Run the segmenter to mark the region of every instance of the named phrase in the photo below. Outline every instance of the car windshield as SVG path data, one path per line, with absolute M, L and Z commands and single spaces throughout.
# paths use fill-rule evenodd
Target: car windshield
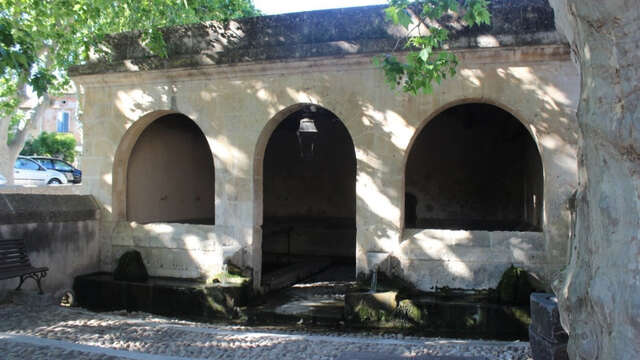
M 27 170 L 38 170 L 40 169 L 40 165 L 38 165 L 35 161 L 28 159 L 22 158 L 18 158 L 15 163 L 14 168 L 18 169 Z
M 55 168 L 56 170 L 69 171 L 73 171 L 73 167 L 66 163 L 60 160 L 54 160 Z

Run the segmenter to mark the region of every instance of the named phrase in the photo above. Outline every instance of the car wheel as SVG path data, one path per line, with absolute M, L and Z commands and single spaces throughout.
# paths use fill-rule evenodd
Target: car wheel
M 54 178 L 50 180 L 49 180 L 48 184 L 50 185 L 54 184 L 58 185 L 63 183 L 59 180 L 60 179 Z

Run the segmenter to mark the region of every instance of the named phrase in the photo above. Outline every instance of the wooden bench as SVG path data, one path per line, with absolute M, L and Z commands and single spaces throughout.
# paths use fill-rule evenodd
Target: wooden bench
M 43 294 L 41 283 L 41 279 L 47 276 L 48 267 L 33 267 L 30 262 L 23 239 L 10 239 L 6 240 L 0 239 L 0 280 L 20 277 L 20 282 L 16 290 L 19 290 L 26 279 L 30 278 L 35 280 L 38 286 L 40 294 Z

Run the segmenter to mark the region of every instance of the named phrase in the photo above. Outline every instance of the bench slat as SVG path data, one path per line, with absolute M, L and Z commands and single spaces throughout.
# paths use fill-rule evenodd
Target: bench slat
M 0 273 L 3 273 L 8 271 L 12 269 L 19 268 L 27 268 L 31 267 L 31 264 L 19 263 L 15 263 L 17 264 L 13 264 L 0 267 Z
M 30 264 L 29 260 L 24 258 L 21 258 L 13 260 L 0 261 L 0 268 L 5 267 L 13 266 L 18 265 L 22 265 L 29 266 Z
M 16 256 L 6 257 L 0 258 L 0 264 L 7 262 L 8 263 L 19 261 L 23 261 L 23 259 L 28 259 L 28 256 L 24 255 L 14 255 Z
M 23 243 L 23 240 L 0 240 L 0 245 L 6 245 L 4 244 L 12 245 L 19 244 Z
M 36 268 L 31 265 L 25 243 L 23 239 L 0 239 L 0 280 L 2 280 L 19 277 L 32 274 L 45 273 L 49 270 L 47 267 L 42 267 Z M 43 276 L 39 275 L 35 277 L 41 294 L 40 280 Z
M 25 246 L 20 246 L 14 245 L 8 246 L 10 245 L 0 245 L 0 251 L 4 251 L 19 250 L 24 250 L 26 249 Z
M 30 267 L 32 268 L 16 268 L 8 272 L 4 272 L 0 273 L 0 280 L 2 280 L 22 276 L 20 275 L 25 275 L 34 273 L 38 273 L 46 271 L 48 271 L 47 267 L 36 268 Z
M 6 244 L 4 243 L 11 244 L 18 244 L 24 241 L 21 239 L 3 239 L 5 240 L 0 240 L 0 244 Z
M 0 269 L 2 268 L 14 266 L 18 265 L 29 266 L 31 265 L 28 259 L 20 259 L 16 261 L 6 261 L 0 262 Z
M 26 252 L 20 251 L 9 251 L 7 252 L 0 252 L 0 258 L 4 257 L 21 256 L 26 256 L 27 254 Z
M 0 256 L 4 253 L 16 251 L 23 252 L 28 252 L 26 251 L 28 250 L 23 247 L 19 248 L 14 246 L 15 247 L 12 247 L 4 249 L 0 247 Z

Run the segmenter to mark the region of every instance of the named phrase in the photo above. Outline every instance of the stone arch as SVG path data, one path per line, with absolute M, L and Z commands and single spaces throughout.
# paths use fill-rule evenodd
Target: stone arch
M 486 99 L 464 99 L 447 104 L 434 111 L 416 130 L 411 139 L 404 156 L 402 223 L 404 228 L 436 228 L 462 230 L 542 231 L 544 220 L 544 168 L 541 149 L 534 127 L 506 106 Z M 431 198 L 435 202 L 423 201 L 424 213 L 432 212 L 432 220 L 418 219 L 417 211 L 416 179 L 421 172 L 428 175 L 430 186 L 439 189 L 438 195 L 441 199 Z M 459 185 L 453 178 L 445 178 L 441 173 L 448 173 L 443 163 L 448 161 L 459 164 L 466 162 L 468 166 L 457 170 L 464 173 L 468 168 L 490 164 L 483 175 L 465 177 L 471 179 Z M 435 167 L 418 169 L 416 162 L 422 161 L 416 152 L 427 148 L 444 150 L 444 155 L 439 155 Z M 439 148 L 437 142 L 446 138 L 450 140 L 463 139 L 470 140 L 475 151 L 466 153 L 475 160 L 462 160 L 460 155 L 462 151 L 444 141 Z M 480 118 L 479 111 L 492 115 L 491 119 L 482 119 L 484 126 L 469 135 L 458 129 L 454 139 L 451 135 L 453 129 L 462 124 L 472 127 L 474 118 Z M 492 150 L 492 160 L 478 159 L 484 154 L 488 154 L 489 140 L 483 141 L 477 137 L 483 134 L 488 139 L 494 138 L 493 147 L 503 146 L 502 151 Z M 507 144 L 494 145 L 498 131 L 508 131 L 510 136 L 517 136 L 519 140 L 510 139 Z M 520 163 L 495 165 L 490 161 L 503 161 L 510 156 L 519 156 Z M 504 181 L 501 188 L 487 179 L 495 179 L 497 184 L 501 178 L 523 182 Z M 518 202 L 522 203 L 520 219 L 516 219 L 515 215 Z M 437 137 L 424 131 L 440 131 L 442 136 Z M 426 157 L 432 166 L 434 156 L 427 153 Z M 499 207 L 500 202 L 513 208 L 510 215 L 507 207 Z M 463 118 L 465 109 L 474 113 Z M 459 204 L 458 213 L 453 209 L 457 199 Z M 463 205 L 461 197 L 470 201 Z M 463 216 L 468 220 L 454 218 Z M 484 203 L 478 200 L 485 197 Z M 496 214 L 502 212 L 502 217 Z
M 145 222 L 177 222 L 211 224 L 215 222 L 214 195 L 214 164 L 210 144 L 198 125 L 186 115 L 171 110 L 161 110 L 148 113 L 132 124 L 122 137 L 115 155 L 113 169 L 113 210 L 114 220 Z M 183 159 L 187 158 L 191 161 L 180 161 L 176 158 Z M 144 211 L 145 206 L 151 211 Z
M 277 194 L 282 194 L 284 185 L 274 186 L 274 172 L 278 171 L 283 183 L 290 177 L 296 179 L 301 176 L 299 172 L 303 160 L 298 161 L 290 150 L 294 141 L 292 137 L 300 118 L 304 115 L 314 119 L 319 131 L 318 140 L 319 147 L 325 141 L 336 138 L 339 144 L 337 152 L 349 149 L 349 156 L 342 156 L 348 160 L 339 159 L 335 162 L 339 164 L 341 173 L 348 167 L 349 177 L 346 181 L 339 175 L 334 185 L 341 191 L 350 185 L 351 203 L 347 204 L 349 215 L 349 226 L 353 228 L 351 241 L 353 248 L 349 255 L 355 261 L 355 216 L 356 198 L 355 191 L 356 163 L 354 142 L 346 125 L 335 113 L 320 105 L 308 103 L 299 103 L 283 109 L 269 120 L 258 137 L 254 157 L 254 200 L 255 206 L 254 223 L 262 228 L 255 249 L 254 265 L 263 270 L 264 262 L 263 255 L 267 248 L 264 241 L 273 227 L 277 227 L 281 219 L 297 221 L 292 214 L 296 212 L 307 220 L 316 216 L 330 222 L 339 222 L 343 220 L 340 215 L 334 219 L 328 220 L 331 216 L 322 217 L 327 213 L 316 209 L 325 206 L 319 199 L 303 213 L 296 205 L 290 203 L 293 198 L 300 199 L 300 203 L 311 201 L 296 188 L 294 181 L 287 185 L 289 199 L 276 198 L 273 193 L 267 194 L 265 184 L 271 184 L 271 190 Z M 289 201 L 288 205 L 279 207 L 289 209 L 287 213 L 273 213 L 277 207 L 272 205 L 277 201 Z M 291 171 L 285 175 L 281 170 L 285 165 L 276 165 L 273 160 L 284 158 Z M 319 180 L 313 190 L 320 193 L 326 190 L 326 181 Z M 288 250 L 288 256 L 299 255 L 296 251 L 304 253 L 309 249 L 294 249 L 295 245 Z M 320 149 L 318 156 L 328 156 L 322 152 L 335 151 L 328 146 Z M 288 224 L 294 233 L 299 230 L 295 224 Z M 323 132 L 332 134 L 330 138 L 321 139 Z M 328 163 L 324 162 L 315 164 L 320 167 Z M 316 169 L 307 169 L 315 173 Z M 339 255 L 324 254 L 328 256 L 337 256 Z M 271 166 L 270 170 L 265 166 Z M 336 247 L 326 247 L 332 249 Z

